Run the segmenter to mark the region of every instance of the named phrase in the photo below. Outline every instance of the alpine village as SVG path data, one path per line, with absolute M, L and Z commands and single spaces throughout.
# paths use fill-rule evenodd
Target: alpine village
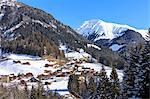
M 94 19 L 86 21 L 78 28 L 74 29 L 57 20 L 50 14 L 37 8 L 29 6 L 21 2 L 14 0 L 0 0 L 0 99 L 150 99 L 150 28 L 146 30 L 141 30 L 125 25 L 111 23 L 98 19 Z

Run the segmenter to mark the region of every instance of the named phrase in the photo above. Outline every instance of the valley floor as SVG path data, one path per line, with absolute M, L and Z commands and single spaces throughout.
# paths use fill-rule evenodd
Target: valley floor
M 44 90 L 45 89 L 49 91 L 57 91 L 60 95 L 64 95 L 69 94 L 68 87 L 67 89 L 69 76 L 70 75 L 74 73 L 78 75 L 81 75 L 81 72 L 84 71 L 88 71 L 99 72 L 101 69 L 102 64 L 98 63 L 97 63 L 77 62 L 72 60 L 62 66 L 59 65 L 56 61 L 52 61 L 44 60 L 39 57 L 35 57 L 26 55 L 20 55 L 12 54 L 7 56 L 8 60 L 4 60 L 0 62 L 0 83 L 4 85 L 5 86 L 11 86 L 15 84 L 16 85 L 21 89 L 24 85 L 23 80 L 27 85 L 30 90 L 32 86 L 37 86 L 38 83 L 37 82 L 39 79 L 39 77 L 44 86 Z M 117 72 L 119 76 L 120 81 L 122 81 L 123 74 L 122 70 L 117 70 Z M 106 71 L 109 78 L 112 68 L 105 66 Z

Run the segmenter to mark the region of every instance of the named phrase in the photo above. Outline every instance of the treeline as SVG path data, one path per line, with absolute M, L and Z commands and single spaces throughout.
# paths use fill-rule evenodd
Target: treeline
M 55 57 L 61 56 L 59 57 L 64 57 L 64 53 L 60 51 L 58 47 L 54 42 L 49 40 L 44 36 L 40 33 L 33 32 L 33 33 L 26 35 L 25 34 L 21 36 L 16 39 L 10 40 L 12 41 L 4 40 L 2 42 L 2 48 L 4 53 L 12 53 L 10 52 L 14 53 L 23 54 L 35 55 L 42 56 L 46 54 L 47 55 L 51 55 Z
M 70 75 L 69 79 L 68 88 L 70 92 L 71 93 L 75 94 L 83 98 L 84 99 L 129 99 L 127 98 L 136 99 L 134 98 L 148 99 L 150 98 L 149 93 L 150 87 L 149 83 L 150 75 L 150 42 L 145 42 L 147 43 L 143 46 L 144 45 L 140 45 L 135 48 L 131 50 L 129 57 L 127 57 L 127 64 L 124 64 L 125 68 L 124 69 L 124 76 L 122 81 L 119 81 L 117 73 L 115 67 L 112 68 L 112 71 L 110 77 L 107 77 L 105 69 L 103 66 L 99 73 L 90 74 L 82 73 L 82 75 L 74 75 L 76 74 Z
M 114 52 L 106 47 L 103 46 L 99 47 L 103 50 L 100 50 L 100 51 L 96 49 L 91 47 L 92 48 L 87 48 L 86 51 L 91 55 L 93 55 L 91 56 L 98 60 L 98 62 L 103 64 L 107 66 L 111 66 L 112 65 L 118 69 L 123 69 L 124 68 L 123 65 L 125 63 L 125 59 L 123 57 L 119 56 L 117 52 Z
M 38 87 L 32 86 L 32 88 L 30 89 L 25 85 L 24 87 L 20 88 L 16 85 L 15 87 L 15 85 L 8 88 L 9 87 L 5 87 L 2 85 L 0 85 L 0 99 L 63 99 L 63 96 L 62 96 L 55 92 L 50 92 L 44 89 L 43 84 L 42 86 L 39 82 Z
M 4 7 L 5 15 L 0 22 L 0 26 L 3 28 L 1 32 L 2 32 L 3 36 L 3 43 L 2 45 L 3 51 L 8 52 L 18 53 L 34 55 L 43 56 L 44 51 L 44 47 L 46 47 L 48 56 L 50 54 L 51 54 L 58 57 L 59 55 L 59 41 L 61 41 L 61 43 L 65 44 L 71 49 L 75 50 L 78 48 L 83 48 L 83 50 L 87 42 L 88 44 L 87 40 L 84 39 L 72 29 L 68 26 L 65 25 L 53 18 L 53 16 L 44 12 L 44 11 L 38 9 L 22 4 L 21 3 L 21 7 L 18 8 L 17 6 L 12 7 L 6 6 Z M 16 26 L 16 25 L 21 23 L 22 22 L 23 23 L 20 27 L 16 28 Z M 16 29 L 12 31 L 6 32 L 8 30 L 15 27 Z M 44 23 L 48 24 L 50 26 L 44 26 Z M 35 20 L 36 20 L 36 22 L 32 21 Z
M 106 72 L 103 66 L 102 67 L 102 68 L 100 72 L 101 73 L 97 73 L 90 76 L 85 74 L 86 73 L 82 73 L 82 75 L 80 76 L 74 74 L 69 77 L 68 88 L 70 92 L 71 93 L 75 93 L 84 99 L 110 99 L 121 98 L 122 94 L 121 92 L 121 88 L 117 73 L 115 68 L 113 66 L 112 72 L 109 80 L 108 76 L 107 78 Z

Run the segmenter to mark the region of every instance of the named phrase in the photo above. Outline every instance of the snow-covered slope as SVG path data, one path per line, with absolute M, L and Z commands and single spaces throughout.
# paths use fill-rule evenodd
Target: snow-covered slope
M 124 33 L 124 31 L 129 30 L 127 29 L 133 30 L 140 33 L 144 39 L 145 38 L 147 40 L 148 31 L 146 30 L 138 30 L 134 28 L 127 25 L 124 25 L 112 23 L 105 22 L 101 20 L 95 19 L 93 20 L 85 21 L 81 27 L 77 29 L 77 32 L 84 36 L 88 38 L 88 36 L 93 35 L 91 34 L 95 33 L 95 37 L 96 36 L 94 40 L 95 41 L 102 39 L 109 39 L 111 40 L 115 38 L 123 35 Z
M 11 6 L 15 6 L 15 2 L 18 0 L 0 0 L 0 6 L 5 5 Z
M 42 59 L 38 56 L 35 56 L 22 54 L 6 54 L 2 55 L 12 60 L 37 60 Z
M 11 49 L 10 51 L 8 52 L 19 53 L 26 53 L 34 55 L 42 56 L 44 47 L 48 48 L 49 47 L 50 48 L 47 52 L 48 54 L 52 52 L 53 56 L 54 54 L 54 53 L 59 51 L 58 46 L 60 45 L 58 45 L 61 40 L 63 44 L 64 44 L 71 49 L 75 49 L 80 48 L 85 49 L 86 45 L 90 42 L 89 41 L 85 39 L 70 27 L 66 25 L 55 19 L 52 15 L 45 12 L 37 8 L 32 7 L 24 4 L 15 0 L 0 0 L 0 29 L 3 39 L 7 44 L 1 47 L 3 48 L 7 48 L 3 50 Z M 27 48 L 32 44 L 28 42 L 32 42 L 33 47 Z M 18 47 L 14 46 L 17 46 L 17 42 L 20 42 Z M 16 49 L 13 49 L 9 48 L 13 46 Z M 55 49 L 55 51 L 50 51 L 50 49 Z M 18 50 L 18 48 L 21 48 L 22 46 L 22 50 Z M 37 49 L 41 49 L 38 52 Z M 44 46 L 45 44 L 46 42 L 46 46 Z M 76 43 L 79 42 L 81 43 Z
M 55 64 L 52 62 L 50 62 L 46 60 L 41 60 L 40 57 L 36 56 L 26 55 L 21 54 L 23 55 L 17 54 L 9 54 L 11 55 L 7 55 L 7 59 L 8 58 L 10 59 L 5 61 L 0 61 L 0 75 L 5 75 L 14 74 L 16 75 L 20 73 L 29 73 L 29 72 L 36 76 L 45 72 L 43 71 L 48 69 L 52 71 L 56 71 L 57 69 L 51 67 L 49 68 L 44 67 L 46 63 L 47 64 Z M 13 62 L 15 60 L 17 61 L 18 59 L 21 63 L 15 63 Z M 22 63 L 25 63 L 28 62 L 31 64 L 29 65 L 25 65 L 25 64 L 23 65 Z
M 87 57 L 91 57 L 91 55 L 85 52 L 80 52 L 72 51 L 74 52 L 70 52 L 65 54 L 66 58 L 79 59 Z
M 118 51 L 121 47 L 122 49 L 123 45 L 114 44 L 109 47 L 109 48 L 113 50 L 114 51 Z
M 92 47 L 98 50 L 101 50 L 101 48 L 95 45 L 91 44 L 87 44 L 87 47 Z

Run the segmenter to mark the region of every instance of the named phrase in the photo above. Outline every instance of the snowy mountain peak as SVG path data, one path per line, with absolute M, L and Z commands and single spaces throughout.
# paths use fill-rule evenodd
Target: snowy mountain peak
M 101 39 L 112 39 L 116 37 L 120 36 L 123 34 L 120 32 L 127 30 L 127 26 L 125 25 L 121 25 L 112 23 L 108 23 L 101 20 L 94 19 L 94 20 L 85 21 L 83 25 L 79 28 L 77 30 L 80 34 L 86 37 L 87 37 L 92 34 L 95 33 L 97 34 L 97 38 L 94 40 Z
M 82 26 L 89 24 L 95 24 L 99 23 L 104 22 L 104 21 L 97 19 L 93 19 L 91 20 L 85 21 L 83 25 Z
M 93 33 L 97 35 L 95 35 L 96 37 L 95 36 L 94 41 L 96 41 L 100 39 L 110 39 L 110 40 L 123 35 L 124 33 L 124 31 L 129 30 L 127 29 L 133 30 L 140 33 L 146 40 L 147 35 L 147 31 L 145 30 L 138 30 L 127 25 L 116 24 L 114 23 L 109 23 L 102 20 L 96 19 L 92 19 L 94 20 L 85 21 L 81 27 L 77 29 L 77 32 L 82 35 L 88 38 L 88 36 L 93 35 Z
M 1 0 L 0 3 L 12 2 L 16 2 L 16 0 Z
M 14 3 L 18 0 L 1 0 L 0 2 L 0 6 L 4 5 L 13 6 L 16 4 Z

